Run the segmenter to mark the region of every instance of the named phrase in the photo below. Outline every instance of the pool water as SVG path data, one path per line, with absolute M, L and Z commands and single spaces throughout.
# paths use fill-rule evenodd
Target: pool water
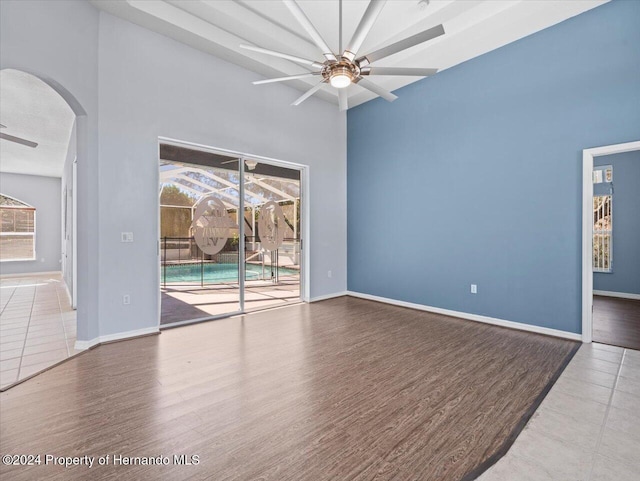
M 205 263 L 203 267 L 199 262 L 195 264 L 167 265 L 162 267 L 161 276 L 161 281 L 169 283 L 180 282 L 196 282 L 200 283 L 202 275 L 204 282 L 238 282 L 238 266 L 234 264 L 225 264 Z M 258 280 L 271 278 L 271 271 L 269 266 L 265 266 L 263 278 L 263 270 L 261 265 L 246 264 L 246 280 Z M 296 275 L 300 275 L 298 270 L 279 267 L 278 270 L 279 276 Z

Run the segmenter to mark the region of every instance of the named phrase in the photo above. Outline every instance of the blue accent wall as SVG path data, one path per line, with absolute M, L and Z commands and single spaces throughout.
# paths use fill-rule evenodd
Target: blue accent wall
M 613 273 L 594 273 L 594 289 L 599 290 L 626 293 L 640 294 L 640 151 L 631 152 L 594 158 L 594 165 L 613 165 L 613 269 Z
M 640 2 L 613 1 L 552 27 L 398 90 L 399 99 L 390 104 L 379 98 L 348 111 L 348 287 L 351 291 L 578 333 L 581 329 L 581 172 L 582 148 L 640 140 Z M 471 283 L 478 284 L 478 294 L 470 294 Z

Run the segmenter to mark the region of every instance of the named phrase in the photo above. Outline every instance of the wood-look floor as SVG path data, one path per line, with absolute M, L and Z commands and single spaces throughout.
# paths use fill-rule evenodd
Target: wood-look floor
M 65 468 L 50 466 L 0 466 L 0 478 L 16 480 L 52 479 L 255 480 L 456 480 L 466 478 L 499 451 L 576 348 L 574 342 L 346 297 L 307 304 L 164 331 L 161 335 L 100 346 L 0 395 L 0 454 L 106 455 L 145 456 L 199 455 L 199 466 L 103 466 Z
M 593 296 L 593 340 L 597 342 L 623 347 L 631 349 L 640 350 L 640 300 L 635 300 L 601 296 Z

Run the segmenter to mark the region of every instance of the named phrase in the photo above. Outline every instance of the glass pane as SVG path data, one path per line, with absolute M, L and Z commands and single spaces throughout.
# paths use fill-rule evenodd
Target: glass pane
M 161 268 L 162 312 L 161 321 L 163 325 L 198 319 L 206 319 L 240 311 L 239 270 L 239 228 L 238 224 L 239 178 L 239 160 L 233 157 L 176 147 L 169 150 L 161 147 L 161 154 L 169 152 L 160 162 Z
M 0 260 L 32 259 L 35 257 L 34 246 L 34 237 L 31 233 L 26 235 L 4 235 L 0 236 Z
M 247 169 L 245 177 L 245 192 L 253 198 L 245 209 L 245 293 L 245 311 L 280 306 L 300 301 L 300 279 L 301 265 L 300 242 L 300 171 L 262 164 L 258 161 L 252 170 Z M 281 177 L 275 177 L 279 173 Z
M 34 226 L 35 210 L 31 209 L 22 209 L 10 208 L 8 209 L 1 209 L 2 213 L 2 232 L 17 232 L 34 233 Z
M 603 196 L 594 196 L 593 201 L 593 269 L 599 272 L 612 272 L 611 260 L 612 244 L 612 195 L 605 195 Z

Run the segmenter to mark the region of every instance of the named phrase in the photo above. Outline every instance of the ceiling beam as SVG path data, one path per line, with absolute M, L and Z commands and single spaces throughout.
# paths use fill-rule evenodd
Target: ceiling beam
M 290 195 L 264 182 L 263 180 L 252 177 L 251 180 L 256 184 L 266 189 L 283 197 L 287 200 L 291 200 L 292 201 L 296 199 L 296 197 Z

